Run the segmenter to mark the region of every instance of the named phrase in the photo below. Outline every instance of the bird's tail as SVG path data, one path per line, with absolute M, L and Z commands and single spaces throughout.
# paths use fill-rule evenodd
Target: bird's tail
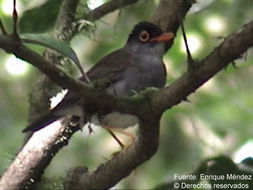
M 54 113 L 48 113 L 43 116 L 38 118 L 39 119 L 36 119 L 29 124 L 22 132 L 30 132 L 28 131 L 34 132 L 39 130 L 45 127 L 55 121 L 61 118 L 61 116 L 57 115 L 52 114 Z

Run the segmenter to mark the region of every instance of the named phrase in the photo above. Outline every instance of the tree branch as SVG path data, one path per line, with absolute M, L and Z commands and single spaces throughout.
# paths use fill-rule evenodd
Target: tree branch
M 65 0 L 62 5 L 61 9 L 57 18 L 56 25 L 55 34 L 56 32 L 56 37 L 61 40 L 67 42 L 65 43 L 69 43 L 72 38 L 75 34 L 75 31 L 73 25 L 74 20 L 74 16 L 75 12 L 80 0 Z
M 155 114 L 160 118 L 162 112 L 168 109 L 186 99 L 189 94 L 193 92 L 214 75 L 223 68 L 227 66 L 229 62 L 237 58 L 250 47 L 253 46 L 253 21 L 244 26 L 239 31 L 229 36 L 225 41 L 200 63 L 198 68 L 192 72 L 189 71 L 180 78 L 170 85 L 154 94 L 151 100 L 152 110 L 155 110 Z M 127 153 L 122 152 L 115 156 L 111 160 L 97 168 L 94 172 L 84 172 L 77 175 L 74 169 L 68 178 L 66 185 L 67 189 L 75 190 L 81 187 L 85 189 L 95 189 L 108 188 L 113 186 L 121 179 L 129 175 L 131 171 L 154 154 L 158 145 L 157 143 L 159 127 L 158 125 L 154 124 L 150 126 L 146 123 L 140 126 L 140 131 L 138 139 L 139 141 L 135 143 Z M 149 121 L 160 121 L 155 118 L 153 120 L 149 119 Z M 147 114 L 147 118 L 153 118 Z M 146 131 L 150 129 L 154 131 Z M 150 150 L 146 152 L 143 150 Z M 153 148 L 148 148 L 150 146 Z
M 30 105 L 29 110 L 28 119 L 28 123 L 42 114 L 40 113 L 44 113 L 49 110 L 50 104 L 49 106 L 50 98 L 54 95 L 59 91 L 59 87 L 54 84 L 47 76 L 42 73 L 39 76 L 30 95 L 29 100 Z M 74 34 L 74 28 L 72 23 L 75 21 L 73 16 L 77 7 L 79 0 L 64 0 L 61 5 L 61 9 L 60 10 L 56 21 L 54 33 L 55 37 L 62 41 L 68 43 Z M 47 48 L 44 52 L 43 56 L 48 63 L 47 64 L 61 65 L 63 61 L 59 54 L 48 49 Z M 28 134 L 27 140 L 28 138 L 33 134 Z
M 159 131 L 159 119 L 153 119 L 155 120 L 150 119 L 149 121 L 143 122 L 140 127 L 139 135 L 136 142 L 133 143 L 128 149 L 115 154 L 113 156 L 109 161 L 104 164 L 102 164 L 94 171 L 87 172 L 84 167 L 80 173 L 80 168 L 76 168 L 71 171 L 68 176 L 65 183 L 65 190 L 77 190 L 81 189 L 85 190 L 92 189 L 107 189 L 114 186 L 116 184 L 122 179 L 130 174 L 133 170 L 151 157 L 156 151 L 158 147 Z
M 119 9 L 130 4 L 135 3 L 139 0 L 112 0 L 98 7 L 91 11 L 90 12 L 87 19 L 91 21 L 97 20 L 104 16 L 105 15 L 109 13 Z
M 139 127 L 138 140 L 125 152 L 121 152 L 113 157 L 113 158 L 104 164 L 101 164 L 96 170 L 88 172 L 85 168 L 80 168 L 80 167 L 72 169 L 70 172 L 65 183 L 65 190 L 92 189 L 107 189 L 114 186 L 116 184 L 122 179 L 129 175 L 134 169 L 143 163 L 151 157 L 156 151 L 158 147 L 159 133 L 159 123 L 162 112 L 157 112 L 154 114 L 152 105 L 151 107 L 152 111 L 146 101 L 146 106 L 142 105 L 142 110 L 134 109 L 138 112 L 134 115 L 138 115 L 141 120 L 141 123 Z M 185 2 L 180 0 L 174 1 L 168 0 L 170 1 L 161 1 L 161 2 L 155 11 L 152 20 L 158 25 L 166 31 L 171 31 L 176 32 L 178 28 L 181 21 L 177 18 L 185 17 L 184 16 L 191 6 L 192 1 Z M 168 18 L 161 23 L 155 19 L 160 18 Z M 183 14 L 179 17 L 175 16 L 171 19 L 171 15 L 177 15 L 179 12 Z M 171 43 L 166 46 L 168 50 L 172 43 Z M 143 113 L 139 116 L 138 113 Z M 170 6 L 172 4 L 175 6 Z M 115 108 L 118 106 L 116 104 Z M 118 107 L 117 111 L 118 109 L 122 107 Z
M 32 137 L 5 172 L 0 181 L 0 190 L 5 189 L 3 190 L 27 189 L 32 188 L 33 184 L 38 180 L 43 173 L 44 170 L 48 165 L 53 157 L 62 147 L 66 145 L 71 136 L 80 128 L 69 126 L 62 132 L 62 125 L 49 133 L 52 135 L 43 135 L 43 131 L 36 134 Z M 85 86 L 79 81 L 74 80 L 63 72 L 55 65 L 59 60 L 55 54 L 47 51 L 44 58 L 13 40 L 11 36 L 5 36 L 0 36 L 0 47 L 6 51 L 12 53 L 21 58 L 31 63 L 34 63 L 34 66 L 38 68 L 43 72 L 48 75 L 51 81 L 59 81 L 62 79 L 64 80 L 57 85 L 68 87 L 74 85 L 76 90 L 89 88 Z M 63 4 L 56 23 L 56 34 L 57 38 L 67 42 L 69 42 L 76 32 L 73 23 L 73 16 L 79 0 L 65 0 Z M 30 100 L 33 106 L 30 109 L 30 118 L 33 118 L 37 111 L 39 113 L 43 110 L 48 109 L 40 103 L 37 107 L 37 103 L 42 101 L 47 102 L 50 96 L 45 88 L 51 88 L 50 81 L 42 75 L 36 86 L 40 88 L 36 87 Z M 91 12 L 94 20 L 100 17 L 118 7 L 113 7 L 111 9 L 108 3 L 107 6 L 103 6 Z M 116 3 L 119 8 L 122 7 L 135 1 L 121 1 L 122 4 Z M 43 146 L 37 146 L 37 141 L 42 142 Z M 2 23 L 1 24 L 1 29 L 3 30 Z M 8 33 L 3 31 L 4 35 Z M 50 64 L 49 62 L 54 63 L 54 64 Z M 64 83 L 68 85 L 64 85 Z
M 200 86 L 206 82 L 221 70 L 234 60 L 241 57 L 241 55 L 247 51 L 247 49 L 253 46 L 253 20 L 240 28 L 238 31 L 231 34 L 217 47 L 207 56 L 197 64 L 196 68 L 187 72 L 182 76 L 174 82 L 165 88 L 154 94 L 152 101 L 152 105 L 157 112 L 162 112 L 168 109 L 186 99 L 186 97 L 197 90 Z
M 61 131 L 60 128 L 53 128 L 56 130 L 48 135 L 40 135 L 44 132 L 37 134 L 33 136 L 27 144 L 23 148 L 12 163 L 5 172 L 0 180 L 0 189 L 7 190 L 26 189 L 30 189 L 33 185 L 42 175 L 44 170 L 48 165 L 53 157 L 59 149 L 66 145 L 68 140 L 76 130 L 76 129 Z M 48 109 L 46 104 L 40 102 L 47 102 L 50 96 L 48 92 L 51 87 L 50 84 L 51 84 L 43 74 L 37 83 L 37 85 L 30 98 L 31 105 L 30 110 L 30 118 L 33 118 L 36 113 L 40 113 L 41 109 L 42 110 Z M 56 33 L 57 36 L 64 34 L 64 38 L 60 38 L 66 41 L 69 40 L 72 33 L 65 31 L 72 22 L 72 16 L 80 0 L 64 0 L 62 8 L 58 16 L 57 25 L 59 33 Z M 12 39 L 10 41 L 10 36 L 6 36 L 1 39 L 0 45 L 6 47 L 5 51 L 9 52 L 8 48 L 11 48 L 4 43 L 9 41 L 17 52 L 21 49 L 21 53 L 23 49 L 19 47 L 19 43 Z M 55 63 L 60 62 L 56 55 L 50 54 L 48 51 L 45 56 L 49 62 Z M 55 65 L 50 64 L 43 58 L 39 55 L 35 53 L 35 57 L 49 65 L 55 68 Z M 43 145 L 38 147 L 38 144 Z M 28 50 L 26 47 L 24 50 Z
M 179 0 L 175 1 L 167 0 L 161 0 L 157 8 L 154 12 L 152 16 L 151 21 L 155 23 L 159 26 L 165 31 L 172 32 L 176 34 L 180 24 L 191 6 L 195 1 L 196 0 Z M 173 43 L 173 41 L 172 41 L 167 44 L 166 49 L 167 50 L 170 48 Z
M 34 133 L 33 135 L 26 144 L 5 172 L 0 180 L 0 190 L 19 190 L 23 189 L 27 190 L 29 189 L 33 189 L 33 185 L 37 182 L 43 173 L 44 169 L 48 166 L 51 160 L 58 151 L 63 147 L 67 145 L 69 140 L 73 133 L 80 129 L 79 127 L 68 126 L 65 130 L 62 130 L 62 125 L 59 121 L 56 126 L 54 123 L 54 127 L 47 128 L 39 133 Z

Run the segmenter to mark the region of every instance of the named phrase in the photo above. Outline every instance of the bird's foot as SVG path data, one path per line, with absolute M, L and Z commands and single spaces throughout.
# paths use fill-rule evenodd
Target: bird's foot
M 119 131 L 117 132 L 121 133 L 130 138 L 130 141 L 123 147 L 122 148 L 123 153 L 126 153 L 128 150 L 136 140 L 136 136 L 132 133 L 118 129 Z

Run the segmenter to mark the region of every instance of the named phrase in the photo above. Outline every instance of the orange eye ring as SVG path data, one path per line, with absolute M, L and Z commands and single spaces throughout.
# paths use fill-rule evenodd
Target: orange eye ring
M 147 42 L 150 38 L 150 34 L 146 31 L 144 30 L 140 32 L 139 36 L 139 40 L 142 42 Z

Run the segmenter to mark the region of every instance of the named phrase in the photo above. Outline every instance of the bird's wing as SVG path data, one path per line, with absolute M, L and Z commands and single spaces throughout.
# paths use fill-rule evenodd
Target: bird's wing
M 122 74 L 126 69 L 132 61 L 130 61 L 131 57 L 130 58 L 131 55 L 126 51 L 122 51 L 122 49 L 114 52 L 108 55 L 103 58 L 93 67 L 87 72 L 87 75 L 91 81 L 98 79 L 105 78 L 109 77 L 110 83 L 113 84 L 120 80 L 121 80 Z M 44 127 L 54 121 L 60 118 L 60 117 L 68 114 L 73 115 L 73 111 L 77 108 L 79 103 L 80 103 L 81 106 L 81 102 L 80 97 L 70 91 L 69 91 L 64 98 L 58 105 L 43 116 L 34 121 L 28 126 L 24 130 L 24 132 L 29 131 L 36 131 Z M 85 81 L 85 78 L 80 78 L 81 81 Z
M 133 61 L 130 61 L 133 59 L 131 54 L 127 51 L 121 51 L 124 49 L 119 49 L 121 50 L 114 51 L 113 53 L 109 54 L 98 61 L 96 65 L 91 68 L 87 73 L 88 78 L 92 81 L 99 79 L 107 78 L 110 82 L 112 85 L 118 81 L 122 79 L 123 75 L 122 74 L 126 69 Z M 66 106 L 77 103 L 80 99 L 77 95 L 71 92 L 68 92 L 62 101 L 55 107 L 55 111 L 60 109 Z M 81 82 L 87 80 L 83 77 L 80 78 Z
M 113 83 L 116 81 L 120 80 L 120 79 L 122 75 L 121 73 L 126 70 L 127 67 L 130 66 L 131 60 L 130 62 L 132 55 L 127 51 L 123 51 L 125 50 L 121 49 L 109 54 L 97 62 L 97 64 L 90 69 L 87 73 L 87 75 L 91 81 L 98 79 L 107 78 Z

